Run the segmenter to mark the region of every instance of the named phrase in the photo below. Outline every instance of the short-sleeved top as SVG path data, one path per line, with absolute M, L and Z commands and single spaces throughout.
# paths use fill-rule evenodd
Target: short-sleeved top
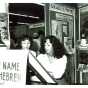
M 56 59 L 58 58 L 53 57 L 55 58 L 51 58 L 53 59 L 50 61 L 47 54 L 40 54 L 37 58 L 38 60 L 43 66 L 51 75 L 52 76 L 56 79 L 61 78 L 65 71 L 67 62 L 67 58 L 66 55 L 63 55 L 62 58 Z

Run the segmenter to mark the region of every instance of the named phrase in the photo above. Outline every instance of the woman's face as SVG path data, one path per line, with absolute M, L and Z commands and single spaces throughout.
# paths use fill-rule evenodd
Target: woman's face
M 45 45 L 45 49 L 46 53 L 51 55 L 52 53 L 53 55 L 53 48 L 52 44 L 49 39 L 46 39 Z
M 30 41 L 27 39 L 21 42 L 22 48 L 23 49 L 29 49 L 30 47 Z

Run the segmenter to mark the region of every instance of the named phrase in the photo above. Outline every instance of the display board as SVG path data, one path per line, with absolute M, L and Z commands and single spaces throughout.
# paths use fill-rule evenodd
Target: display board
M 57 84 L 55 80 L 55 78 L 54 80 L 51 76 L 46 70 L 43 66 L 44 65 L 40 65 L 42 64 L 36 59 L 37 58 L 33 56 L 32 53 L 29 53 L 29 63 L 32 69 L 33 72 L 34 70 L 35 74 L 43 84 Z

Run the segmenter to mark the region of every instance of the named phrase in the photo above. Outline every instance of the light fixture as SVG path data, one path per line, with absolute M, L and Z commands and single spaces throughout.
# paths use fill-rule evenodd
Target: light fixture
M 35 16 L 30 16 L 22 14 L 10 13 L 8 14 L 13 15 L 26 17 L 37 19 L 39 19 L 39 17 Z

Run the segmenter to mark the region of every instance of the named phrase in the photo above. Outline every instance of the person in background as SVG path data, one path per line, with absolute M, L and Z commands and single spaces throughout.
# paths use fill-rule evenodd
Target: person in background
M 38 61 L 42 64 L 47 71 L 48 73 L 49 71 L 49 73 L 53 78 L 57 80 L 57 78 L 59 82 L 60 81 L 59 83 L 61 84 L 65 84 L 65 81 L 63 79 L 64 78 L 63 76 L 65 72 L 67 63 L 67 60 L 66 51 L 63 45 L 64 44 L 61 44 L 59 40 L 54 36 L 49 36 L 45 38 L 45 42 L 43 43 L 41 49 L 41 53 L 40 51 L 41 54 L 37 56 Z M 63 80 L 63 82 L 61 81 Z
M 44 32 L 42 30 L 38 30 L 38 32 L 33 33 L 33 48 L 32 48 L 37 54 L 38 56 L 40 53 L 41 44 L 45 36 Z
M 12 33 L 10 37 L 10 41 L 11 45 L 10 43 L 10 49 L 16 49 L 18 45 L 17 40 L 17 39 L 13 33 Z

